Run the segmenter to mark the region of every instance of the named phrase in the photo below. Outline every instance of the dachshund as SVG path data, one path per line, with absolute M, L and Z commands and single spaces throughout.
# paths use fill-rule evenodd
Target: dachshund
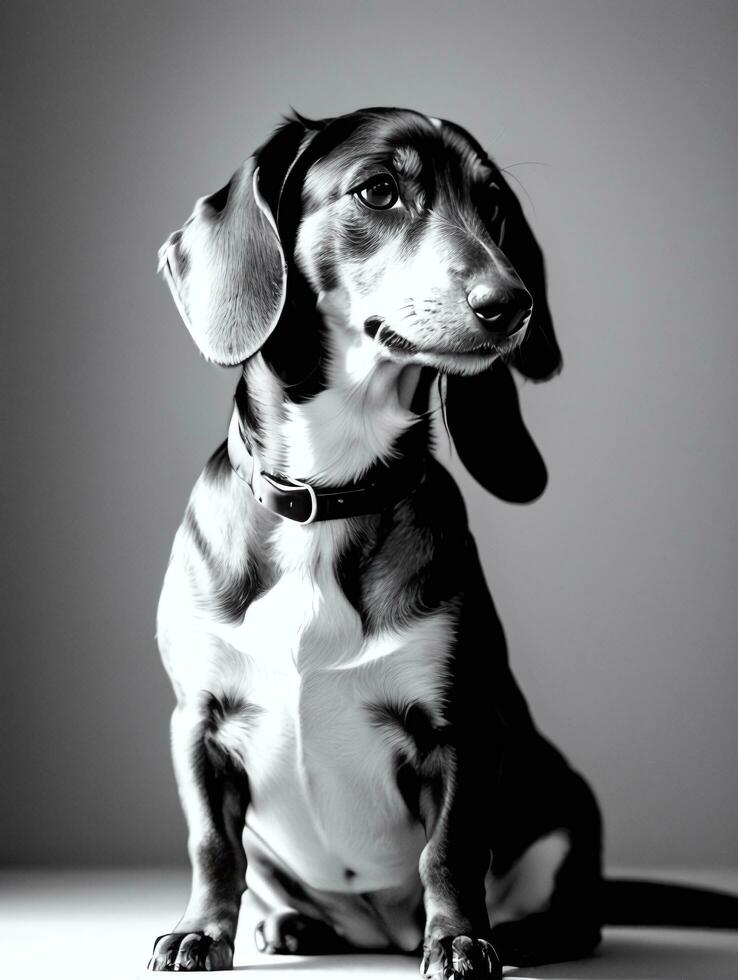
M 536 727 L 509 665 L 504 635 L 483 574 L 459 488 L 433 454 L 436 387 L 447 430 L 465 467 L 490 493 L 517 503 L 535 499 L 546 486 L 546 467 L 521 417 L 512 370 L 541 381 L 560 370 L 561 356 L 548 309 L 543 256 L 510 185 L 476 140 L 457 124 L 409 110 L 374 108 L 317 121 L 291 115 L 218 192 L 199 200 L 190 219 L 160 249 L 161 268 L 189 333 L 210 362 L 241 367 L 228 434 L 196 483 L 174 542 L 157 614 L 157 641 L 176 696 L 171 732 L 176 779 L 188 827 L 193 892 L 176 929 L 156 940 L 150 970 L 230 969 L 241 898 L 247 886 L 264 912 L 255 934 L 258 949 L 273 953 L 324 953 L 354 950 L 418 951 L 425 977 L 501 977 L 502 964 L 529 965 L 588 956 L 601 936 L 601 820 L 594 793 Z

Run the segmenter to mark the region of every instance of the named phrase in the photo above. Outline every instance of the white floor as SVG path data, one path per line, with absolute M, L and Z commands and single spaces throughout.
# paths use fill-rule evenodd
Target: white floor
M 45 980 L 49 978 L 115 978 L 152 978 L 145 969 L 154 938 L 170 929 L 182 912 L 188 892 L 188 878 L 182 871 L 142 871 L 16 872 L 0 874 L 0 976 L 5 980 Z M 608 929 L 598 956 L 585 961 L 529 970 L 506 969 L 505 977 L 569 980 L 738 980 L 738 932 L 637 929 Z M 249 911 L 246 907 L 236 949 L 236 970 L 275 980 L 296 980 L 310 973 L 345 975 L 357 980 L 417 980 L 419 967 L 414 957 L 391 956 L 317 957 L 275 957 L 259 955 L 254 951 Z M 738 891 L 738 874 L 688 872 L 657 876 Z M 640 872 L 643 877 L 656 878 L 654 871 Z

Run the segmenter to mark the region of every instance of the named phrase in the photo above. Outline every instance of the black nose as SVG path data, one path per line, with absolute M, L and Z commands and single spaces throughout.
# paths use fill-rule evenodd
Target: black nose
M 477 317 L 491 333 L 502 336 L 511 336 L 520 326 L 532 308 L 532 301 L 528 292 L 521 285 L 503 289 L 479 282 L 467 293 L 467 300 Z

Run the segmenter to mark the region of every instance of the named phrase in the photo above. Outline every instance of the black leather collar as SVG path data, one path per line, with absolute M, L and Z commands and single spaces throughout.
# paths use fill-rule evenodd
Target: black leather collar
M 228 434 L 228 452 L 231 465 L 237 476 L 247 484 L 260 504 L 280 517 L 302 524 L 378 513 L 407 496 L 418 486 L 425 472 L 425 453 L 413 453 L 387 465 L 377 463 L 362 480 L 336 488 L 314 487 L 306 482 L 267 473 L 260 469 L 256 455 L 246 447 L 238 413 L 234 407 Z

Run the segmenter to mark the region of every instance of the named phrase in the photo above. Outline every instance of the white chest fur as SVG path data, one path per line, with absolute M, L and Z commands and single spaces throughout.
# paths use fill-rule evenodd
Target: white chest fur
M 438 611 L 401 628 L 366 638 L 359 617 L 338 586 L 326 553 L 326 538 L 340 534 L 337 526 L 326 525 L 309 529 L 285 524 L 279 528 L 277 545 L 284 557 L 283 573 L 275 587 L 250 605 L 241 624 L 212 627 L 218 650 L 213 650 L 211 682 L 215 693 L 227 693 L 254 706 L 249 725 L 224 727 L 223 742 L 242 762 L 248 774 L 252 800 L 248 823 L 284 862 L 313 887 L 337 890 L 366 891 L 400 884 L 413 874 L 424 838 L 421 829 L 413 823 L 395 784 L 396 753 L 407 739 L 400 730 L 381 728 L 373 720 L 370 707 L 420 702 L 438 725 L 443 724 L 442 690 L 454 625 L 450 612 Z

